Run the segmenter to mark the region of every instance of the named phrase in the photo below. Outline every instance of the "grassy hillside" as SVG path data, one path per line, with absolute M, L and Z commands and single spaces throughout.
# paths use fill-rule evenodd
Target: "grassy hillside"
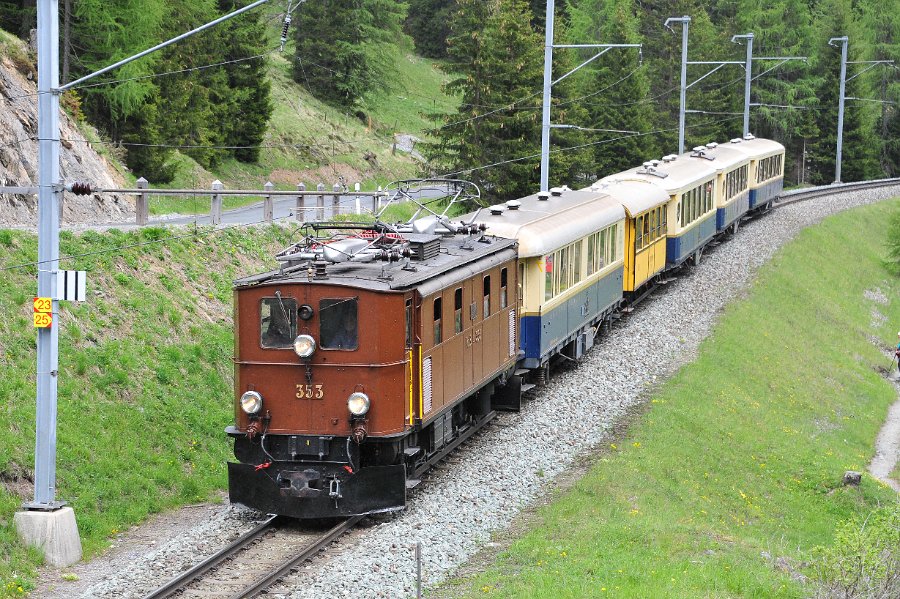
M 530 529 L 489 565 L 485 573 L 450 584 L 461 595 L 475 597 L 800 597 L 812 594 L 803 577 L 815 574 L 816 546 L 834 546 L 842 521 L 861 520 L 878 505 L 898 506 L 895 492 L 865 474 L 860 488 L 841 486 L 844 471 L 865 469 L 873 454 L 873 442 L 891 403 L 897 400 L 896 389 L 881 376 L 888 360 L 869 340 L 873 335 L 887 345 L 894 341 L 900 316 L 900 282 L 881 267 L 888 214 L 900 208 L 897 202 L 864 208 L 828 219 L 820 226 L 805 231 L 764 269 L 748 298 L 729 306 L 711 337 L 702 344 L 699 357 L 658 390 L 624 437 L 606 446 L 587 476 L 535 515 Z M 863 292 L 877 288 L 890 300 L 887 306 L 866 299 Z M 837 545 L 837 553 L 855 549 Z
M 111 537 L 154 512 L 181 505 L 213 499 L 226 484 L 225 463 L 231 450 L 222 429 L 231 422 L 233 366 L 232 303 L 231 281 L 238 275 L 273 266 L 272 251 L 287 245 L 290 230 L 276 227 L 199 232 L 180 239 L 165 239 L 171 232 L 150 228 L 137 233 L 63 234 L 62 254 L 93 254 L 78 259 L 73 265 L 88 271 L 88 302 L 64 305 L 61 317 L 58 450 L 58 496 L 74 507 L 87 558 L 108 546 Z M 4 270 L 0 279 L 0 456 L 0 597 L 25 593 L 41 556 L 20 546 L 11 518 L 24 500 L 32 500 L 35 394 L 35 334 L 31 321 L 31 301 L 36 289 L 34 267 Z M 0 268 L 32 261 L 36 255 L 36 237 L 0 230 Z M 138 243 L 147 244 L 129 249 L 107 250 Z
M 301 181 L 310 186 L 322 182 L 329 188 L 342 177 L 348 186 L 360 182 L 364 191 L 396 180 L 418 176 L 421 168 L 420 162 L 406 152 L 392 150 L 395 132 L 425 139 L 427 130 L 435 125 L 429 115 L 454 111 L 457 101 L 441 92 L 441 86 L 446 79 L 435 61 L 418 57 L 402 45 L 385 48 L 397 70 L 395 75 L 371 92 L 362 102 L 358 114 L 347 114 L 315 99 L 291 78 L 292 47 L 270 56 L 269 65 L 274 110 L 266 138 L 258 164 L 245 164 L 232 159 L 226 161 L 214 172 L 207 171 L 185 156 L 178 155 L 179 172 L 169 188 L 209 188 L 212 181 L 217 179 L 234 188 L 260 188 L 269 179 L 280 189 L 292 189 Z M 206 212 L 209 208 L 208 198 L 191 199 L 159 198 L 150 202 L 153 214 Z M 258 198 L 225 198 L 226 208 L 257 202 Z

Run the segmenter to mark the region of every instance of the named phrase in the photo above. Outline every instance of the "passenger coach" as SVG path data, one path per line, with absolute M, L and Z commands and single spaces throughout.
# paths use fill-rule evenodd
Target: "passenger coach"
M 783 191 L 784 167 L 784 146 L 772 140 L 757 138 L 749 134 L 743 138 L 737 138 L 730 141 L 729 147 L 741 152 L 750 159 L 749 170 L 749 210 L 753 210 L 769 208 L 774 200 Z
M 519 276 L 522 287 L 521 346 L 524 356 L 519 365 L 529 369 L 546 367 L 550 357 L 559 353 L 576 360 L 592 346 L 597 325 L 621 303 L 623 284 L 623 245 L 625 213 L 619 200 L 602 191 L 555 188 L 548 192 L 543 192 L 483 210 L 477 214 L 463 217 L 464 221 L 474 218 L 476 224 L 483 224 L 488 234 L 516 240 L 518 244 Z

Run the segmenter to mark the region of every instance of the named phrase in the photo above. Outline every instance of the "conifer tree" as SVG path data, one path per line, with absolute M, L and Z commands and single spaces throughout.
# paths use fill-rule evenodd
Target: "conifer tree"
M 811 181 L 817 185 L 834 181 L 836 156 L 841 48 L 828 46 L 829 38 L 847 35 L 851 39 L 848 51 L 848 62 L 861 50 L 853 44 L 853 39 L 862 39 L 854 34 L 851 4 L 849 0 L 829 0 L 823 4 L 821 24 L 817 37 L 819 41 L 817 53 L 818 63 L 814 67 L 821 83 L 817 88 L 818 108 L 816 117 L 819 134 L 810 147 Z M 865 179 L 877 172 L 877 144 L 872 143 L 874 133 L 871 113 L 858 103 L 846 101 L 844 112 L 841 181 L 855 181 Z M 865 97 L 861 78 L 852 78 L 852 67 L 848 66 L 845 97 Z
M 435 133 L 440 136 L 440 143 L 428 151 L 432 158 L 440 160 L 453 171 L 464 171 L 462 175 L 480 185 L 484 194 L 495 200 L 504 200 L 534 193 L 539 175 L 539 160 L 533 156 L 539 152 L 540 132 L 540 92 L 542 85 L 542 42 L 530 26 L 528 4 L 523 0 L 489 3 L 478 0 L 459 0 L 448 47 L 451 60 L 450 68 L 456 77 L 447 86 L 447 91 L 461 94 L 462 103 L 458 113 L 449 117 L 446 125 Z M 486 164 L 516 160 L 488 168 L 480 168 Z M 513 103 L 513 109 L 504 109 Z
M 296 45 L 296 58 L 292 73 L 294 80 L 307 87 L 313 95 L 325 102 L 349 108 L 391 72 L 392 66 L 383 53 L 379 52 L 379 46 L 392 41 L 401 33 L 401 25 L 404 14 L 404 6 L 392 0 L 319 0 L 300 5 L 295 33 Z
M 818 134 L 814 110 L 818 104 L 816 93 L 818 82 L 817 75 L 806 62 L 790 61 L 751 83 L 751 101 L 763 105 L 751 108 L 750 131 L 756 135 L 777 140 L 786 146 L 785 176 L 788 181 L 799 183 L 806 181 L 805 148 Z M 813 17 L 805 0 L 783 0 L 777 3 L 761 4 L 752 0 L 743 0 L 737 15 L 736 33 L 754 32 L 754 57 L 777 56 L 810 56 L 814 46 Z M 754 76 L 776 65 L 773 61 L 759 61 L 754 63 Z M 740 60 L 745 49 L 741 47 L 735 59 Z
M 256 162 L 259 157 L 259 145 L 264 140 L 273 107 L 270 99 L 271 85 L 267 75 L 265 56 L 253 60 L 227 65 L 225 71 L 228 77 L 227 109 L 221 124 L 225 131 L 224 139 L 225 145 L 239 147 L 233 152 L 236 159 L 245 162 Z M 225 49 L 223 59 L 227 61 L 241 59 L 262 54 L 266 48 L 266 35 L 265 28 L 260 12 L 251 12 L 229 22 L 223 30 Z M 219 12 L 226 13 L 248 4 L 248 0 L 219 0 Z
M 869 77 L 874 83 L 870 88 L 877 94 L 873 97 L 880 100 L 877 130 L 880 140 L 879 160 L 882 172 L 888 177 L 896 177 L 900 172 L 900 92 L 900 31 L 900 12 L 889 3 L 873 0 L 861 2 L 863 29 L 870 36 L 866 40 L 866 46 L 871 48 L 871 55 L 867 55 L 867 59 L 876 60 L 894 60 L 894 65 L 890 67 L 883 65 L 871 70 Z
M 450 31 L 450 20 L 456 5 L 456 0 L 410 0 L 404 30 L 413 39 L 417 53 L 430 58 L 447 58 L 446 42 Z
M 646 65 L 638 65 L 638 50 L 613 49 L 587 67 L 581 78 L 584 97 L 580 102 L 588 112 L 588 126 L 592 128 L 648 132 L 653 129 L 651 115 L 654 107 L 643 100 L 650 96 Z M 571 5 L 573 43 L 610 43 L 615 44 L 640 43 L 638 24 L 632 0 L 580 0 Z M 614 143 L 603 143 L 593 146 L 595 179 L 612 173 L 622 171 L 659 155 L 653 136 L 643 135 L 628 136 L 614 133 L 597 133 L 595 137 L 618 138 Z

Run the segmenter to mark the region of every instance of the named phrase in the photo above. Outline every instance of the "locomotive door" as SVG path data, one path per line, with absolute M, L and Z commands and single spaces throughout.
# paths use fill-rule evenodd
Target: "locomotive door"
M 481 276 L 469 282 L 471 293 L 471 302 L 469 312 L 471 323 L 471 345 L 469 353 L 469 360 L 472 365 L 472 385 L 476 384 L 481 381 L 484 375 L 483 349 L 484 345 L 484 320 L 482 286 Z

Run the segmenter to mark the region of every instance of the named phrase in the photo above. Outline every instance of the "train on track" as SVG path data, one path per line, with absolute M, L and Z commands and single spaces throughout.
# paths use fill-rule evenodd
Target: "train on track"
M 447 211 L 473 189 L 462 181 L 443 181 L 452 192 L 450 202 L 440 214 L 425 200 L 407 224 L 312 223 L 306 226 L 302 240 L 278 253 L 279 269 L 243 278 L 235 282 L 235 424 L 225 430 L 234 441 L 235 462 L 228 463 L 230 500 L 273 514 L 313 519 L 394 511 L 404 508 L 408 491 L 425 471 L 503 410 L 519 410 L 523 392 L 548 380 L 550 364 L 559 359 L 579 360 L 592 346 L 603 324 L 641 299 L 673 270 L 697 261 L 709 243 L 736 230 L 742 218 L 769 208 L 782 189 L 784 149 L 779 143 L 751 136 L 701 147 L 604 178 L 585 189 L 556 188 L 450 219 Z

